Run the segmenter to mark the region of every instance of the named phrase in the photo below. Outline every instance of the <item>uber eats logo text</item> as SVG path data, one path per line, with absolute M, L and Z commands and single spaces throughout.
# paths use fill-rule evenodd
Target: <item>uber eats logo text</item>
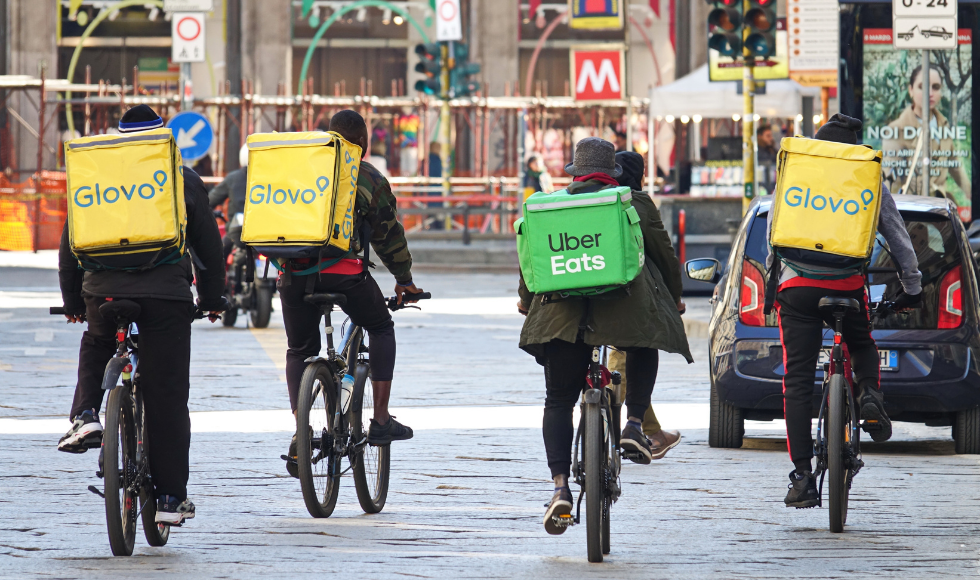
M 834 199 L 832 195 L 825 196 L 820 194 L 811 196 L 810 187 L 805 190 L 799 187 L 789 187 L 784 194 L 784 201 L 788 206 L 821 211 L 826 209 L 833 213 L 837 213 L 839 209 L 848 215 L 855 215 L 862 209 L 861 205 L 855 200 L 844 201 L 843 198 Z M 874 194 L 871 190 L 867 189 L 861 193 L 861 200 L 863 204 L 863 209 L 867 210 L 874 199 Z
M 316 181 L 316 187 L 319 193 L 310 188 L 305 188 L 301 186 L 294 188 L 284 188 L 273 189 L 273 185 L 254 185 L 249 192 L 249 202 L 255 204 L 270 203 L 282 205 L 288 201 L 294 205 L 298 202 L 309 204 L 313 203 L 318 196 L 323 197 L 331 182 L 326 176 L 319 176 Z
M 562 275 L 568 273 L 575 273 L 583 271 L 601 270 L 605 268 L 604 255 L 594 255 L 590 256 L 588 252 L 583 252 L 581 256 L 567 257 L 563 254 L 556 255 L 551 257 L 552 275 Z M 580 249 L 592 249 L 599 250 L 601 233 L 587 234 L 577 237 L 566 232 L 555 234 L 548 234 L 548 240 L 551 251 L 555 253 L 562 252 L 570 252 Z
M 94 204 L 99 205 L 103 203 L 112 204 L 120 200 L 131 201 L 134 195 L 147 200 L 152 199 L 157 191 L 163 192 L 168 177 L 166 172 L 159 170 L 153 174 L 153 180 L 156 184 L 148 183 L 115 186 L 111 185 L 107 187 L 102 184 L 96 183 L 94 187 L 84 186 L 77 188 L 73 195 L 74 204 L 78 207 L 85 208 Z

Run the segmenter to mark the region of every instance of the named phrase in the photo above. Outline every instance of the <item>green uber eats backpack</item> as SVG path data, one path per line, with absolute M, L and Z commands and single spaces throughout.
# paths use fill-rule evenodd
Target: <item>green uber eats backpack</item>
M 631 205 L 632 193 L 630 187 L 616 187 L 589 193 L 570 194 L 565 190 L 548 193 L 539 192 L 528 197 L 524 204 L 524 216 L 514 223 L 521 271 L 527 288 L 534 293 L 559 293 L 562 297 L 599 295 L 627 285 L 637 277 L 642 269 L 645 255 L 639 215 Z

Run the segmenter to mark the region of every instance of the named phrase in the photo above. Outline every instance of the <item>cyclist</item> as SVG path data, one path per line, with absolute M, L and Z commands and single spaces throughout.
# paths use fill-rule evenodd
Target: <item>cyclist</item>
M 818 308 L 818 301 L 825 296 L 854 298 L 862 305 L 859 313 L 848 313 L 843 322 L 843 333 L 856 381 L 862 427 L 876 442 L 889 440 L 892 432 L 891 422 L 886 413 L 880 387 L 879 355 L 872 335 L 865 288 L 866 280 L 861 267 L 851 270 L 834 270 L 809 264 L 805 265 L 807 272 L 821 271 L 822 278 L 806 277 L 796 274 L 801 268 L 785 259 L 774 266 L 772 253 L 766 258 L 771 277 L 778 268 L 778 287 L 775 299 L 783 348 L 785 374 L 783 379 L 784 407 L 789 452 L 795 468 L 790 474 L 789 491 L 784 501 L 788 507 L 805 508 L 817 506 L 819 500 L 816 479 L 812 472 L 813 444 L 811 436 L 811 424 L 815 373 L 822 343 L 824 323 L 832 324 L 833 318 L 822 314 Z M 921 302 L 921 279 L 916 256 L 903 220 L 887 187 L 883 185 L 877 231 L 885 240 L 899 267 L 903 289 L 894 302 L 899 311 Z M 816 139 L 856 145 L 862 121 L 837 113 L 816 132 Z M 773 212 L 769 212 L 769 226 L 771 230 Z
M 573 435 L 573 409 L 584 388 L 593 346 L 611 344 L 627 352 L 626 369 L 630 384 L 626 397 L 628 423 L 622 433 L 621 446 L 641 463 L 650 463 L 653 447 L 642 431 L 641 420 L 649 405 L 657 369 L 658 350 L 677 353 L 693 363 L 675 299 L 668 290 L 654 257 L 659 241 L 652 199 L 645 195 L 633 196 L 632 204 L 640 218 L 646 255 L 645 267 L 628 289 L 615 290 L 597 299 L 571 298 L 553 301 L 548 295 L 535 295 L 529 291 L 521 276 L 519 310 L 527 316 L 521 334 L 520 347 L 533 356 L 544 368 L 546 388 L 543 434 L 548 462 L 555 485 L 554 494 L 544 517 L 545 530 L 551 534 L 562 534 L 564 529 L 553 525 L 552 516 L 571 513 L 572 498 L 568 483 Z M 564 169 L 575 179 L 567 189 L 572 195 L 619 187 L 616 179 L 623 171 L 615 159 L 615 149 L 611 142 L 589 136 L 577 143 L 573 162 Z
M 224 256 L 226 260 L 236 244 L 240 243 L 242 223 L 233 223 L 237 214 L 243 214 L 246 200 L 248 152 L 247 145 L 243 145 L 239 154 L 240 168 L 229 173 L 222 182 L 215 187 L 208 195 L 209 207 L 213 209 L 229 199 L 226 225 L 226 233 L 222 241 L 224 252 Z
M 296 273 L 311 267 L 307 260 L 290 260 L 295 264 L 290 283 L 285 284 L 282 275 L 277 282 L 287 337 L 286 376 L 291 408 L 295 416 L 301 380 L 307 358 L 319 355 L 321 346 L 319 323 L 322 316 L 319 307 L 305 302 L 303 296 L 316 292 L 339 293 L 347 297 L 344 309 L 353 322 L 368 331 L 374 404 L 374 416 L 369 427 L 368 442 L 377 446 L 414 437 L 412 429 L 395 420 L 388 411 L 396 348 L 394 324 L 380 288 L 367 269 L 365 241 L 369 241 L 382 262 L 396 280 L 394 291 L 399 302 L 423 291 L 413 284 L 411 271 L 412 261 L 402 225 L 398 220 L 396 202 L 387 180 L 374 166 L 363 160 L 363 152 L 367 150 L 368 133 L 364 119 L 354 110 L 341 110 L 331 118 L 329 128 L 363 149 L 357 184 L 354 232 L 365 232 L 361 241 L 355 235 L 354 252 L 365 251 L 364 257 L 348 258 L 320 269 L 318 273 L 303 276 Z M 289 447 L 287 469 L 295 478 L 296 437 L 294 433 Z
M 195 278 L 199 296 L 198 306 L 216 318 L 228 302 L 223 298 L 224 270 L 217 224 L 208 207 L 206 187 L 196 173 L 185 165 L 183 172 L 187 225 L 187 241 L 198 263 L 192 268 L 192 255 L 186 255 L 176 263 L 162 264 L 144 271 L 133 272 L 122 270 L 83 271 L 70 249 L 67 222 L 61 240 L 59 255 L 59 280 L 67 319 L 74 323 L 88 321 L 88 328 L 83 334 L 80 347 L 77 383 L 70 415 L 73 425 L 57 444 L 60 451 L 79 453 L 98 446 L 101 440 L 102 428 L 98 415 L 105 391 L 101 388 L 104 371 L 115 350 L 115 325 L 101 316 L 98 308 L 110 298 L 129 299 L 142 306 L 138 319 L 140 352 L 139 371 L 145 406 L 148 437 L 151 442 L 150 469 L 158 503 L 156 522 L 178 525 L 195 514 L 195 506 L 187 497 L 190 422 L 188 409 L 191 324 L 195 307 L 190 285 Z M 128 134 L 163 127 L 163 120 L 147 104 L 128 109 L 119 122 L 119 133 Z
M 653 220 L 651 229 L 657 234 L 654 238 L 645 241 L 651 259 L 665 280 L 672 297 L 677 303 L 677 309 L 683 316 L 686 307 L 682 299 L 682 273 L 680 263 L 672 246 L 669 234 L 665 231 L 658 208 L 654 205 L 650 208 Z M 680 443 L 681 435 L 678 431 L 662 429 L 651 403 L 642 417 L 642 430 L 652 443 L 652 460 L 662 459 L 668 451 Z M 630 187 L 636 195 L 644 195 L 642 184 L 644 169 L 644 159 L 642 155 L 629 151 L 618 151 L 615 159 L 623 167 L 623 172 L 617 180 L 620 185 Z M 625 373 L 626 353 L 613 349 L 609 355 L 609 370 L 621 372 L 622 383 L 617 396 L 617 400 L 623 400 L 622 394 L 628 387 L 628 378 Z

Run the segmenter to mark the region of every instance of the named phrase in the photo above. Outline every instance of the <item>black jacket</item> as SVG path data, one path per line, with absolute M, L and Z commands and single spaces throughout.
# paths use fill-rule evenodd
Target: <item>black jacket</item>
M 81 295 L 121 298 L 152 298 L 185 301 L 194 301 L 190 286 L 196 279 L 200 305 L 204 310 L 221 309 L 225 280 L 225 272 L 221 239 L 215 218 L 210 210 L 207 191 L 199 176 L 186 165 L 183 169 L 184 192 L 187 218 L 187 245 L 197 256 L 204 268 L 193 268 L 191 255 L 186 255 L 178 263 L 161 265 L 142 272 L 120 271 L 82 271 L 70 248 L 66 221 L 59 249 L 59 280 L 66 313 L 79 314 L 86 311 Z
M 212 209 L 223 203 L 226 199 L 230 199 L 228 209 L 227 219 L 230 220 L 238 213 L 243 213 L 246 201 L 246 191 L 247 181 L 246 168 L 241 168 L 228 174 L 223 181 L 219 184 L 208 194 L 209 205 Z

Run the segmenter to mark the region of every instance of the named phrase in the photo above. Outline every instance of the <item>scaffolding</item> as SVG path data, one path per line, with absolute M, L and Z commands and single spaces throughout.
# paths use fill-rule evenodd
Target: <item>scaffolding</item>
M 538 88 L 535 97 L 510 94 L 509 86 L 502 97 L 477 96 L 451 100 L 452 163 L 449 196 L 442 191 L 442 178 L 428 176 L 429 143 L 437 133 L 437 113 L 443 101 L 426 95 L 406 96 L 402 83 L 392 83 L 389 97 L 375 94 L 370 82 L 362 79 L 359 94 L 347 95 L 344 83 L 336 83 L 333 95 L 313 94 L 313 79 L 308 79 L 299 95 L 291 95 L 282 84 L 275 95 L 256 95 L 252 81 L 244 80 L 235 92 L 227 81 L 216 96 L 194 99 L 194 109 L 209 117 L 216 133 L 212 157 L 213 175 L 202 175 L 206 183 L 219 183 L 227 168 L 237 167 L 237 158 L 226 159 L 226 152 L 243 146 L 248 135 L 260 131 L 303 131 L 323 129 L 334 113 L 344 108 L 360 111 L 370 129 L 369 140 L 382 139 L 391 182 L 409 231 L 423 230 L 432 214 L 451 214 L 453 229 L 467 239 L 472 235 L 512 235 L 511 225 L 523 196 L 522 181 L 526 159 L 544 149 L 544 133 L 556 134 L 559 144 L 552 152 L 559 161 L 572 159 L 573 131 L 601 137 L 610 125 L 628 128 L 622 132 L 632 134 L 632 127 L 648 125 L 637 120 L 648 112 L 649 100 L 636 98 L 596 102 L 579 102 L 567 96 L 547 96 Z M 131 83 L 92 82 L 90 67 L 85 68 L 85 84 L 20 76 L 0 76 L 0 108 L 37 139 L 37 163 L 28 180 L 16 182 L 8 177 L 23 172 L 10 137 L 10 119 L 0 126 L 0 156 L 7 178 L 0 182 L 0 249 L 44 249 L 58 244 L 47 232 L 50 224 L 64 221 L 65 195 L 63 144 L 67 115 L 71 115 L 78 136 L 112 132 L 124 110 L 141 103 L 152 106 L 165 120 L 180 112 L 179 87 L 166 84 L 154 95 L 139 84 L 139 71 L 134 67 Z M 27 94 L 37 110 L 38 126 L 34 127 L 6 103 L 15 90 Z M 568 182 L 561 171 L 563 164 L 550 167 L 556 187 Z M 44 168 L 44 151 L 53 154 L 53 166 Z M 369 141 L 368 152 L 377 151 Z M 406 122 L 416 130 L 405 130 Z

